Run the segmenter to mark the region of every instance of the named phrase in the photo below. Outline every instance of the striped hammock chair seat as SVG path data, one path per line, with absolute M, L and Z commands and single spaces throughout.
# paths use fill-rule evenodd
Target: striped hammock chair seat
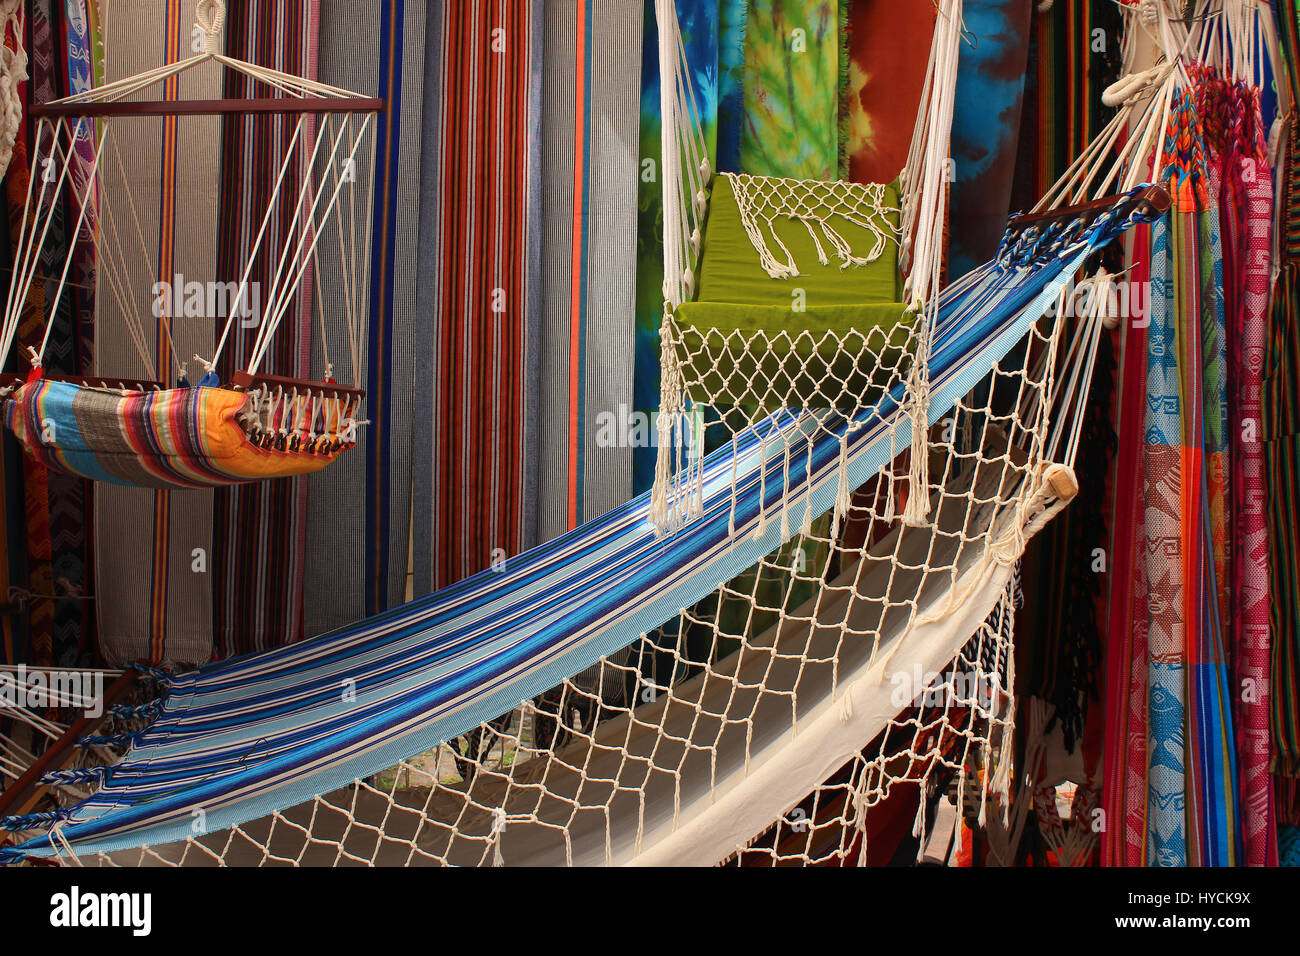
M 4 421 L 30 455 L 46 467 L 96 481 L 135 486 L 195 488 L 220 486 L 318 472 L 354 444 L 362 391 L 332 383 L 243 376 L 237 373 L 235 385 L 163 388 L 155 383 L 37 377 L 29 381 L 13 380 L 2 387 Z

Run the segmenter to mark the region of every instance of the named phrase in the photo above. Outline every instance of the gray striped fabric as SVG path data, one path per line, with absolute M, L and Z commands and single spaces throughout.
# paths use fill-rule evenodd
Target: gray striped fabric
M 152 658 L 163 634 L 162 658 L 179 664 L 208 661 L 212 651 L 212 492 L 206 490 L 156 491 L 94 483 L 94 524 L 98 629 L 102 654 L 111 665 Z M 207 281 L 215 275 L 218 204 L 219 119 L 210 116 L 179 119 L 175 168 L 175 232 L 173 261 L 158 266 L 163 123 L 158 117 L 113 119 L 110 141 L 101 160 L 101 201 L 110 203 L 126 265 L 125 286 L 157 354 L 151 295 L 154 282 L 181 274 L 189 280 Z M 156 0 L 114 0 L 103 21 L 107 81 L 112 81 L 164 63 L 163 15 Z M 145 377 L 149 373 L 134 350 L 117 301 L 109 289 L 101 254 L 96 286 L 96 371 L 111 377 Z M 213 353 L 214 323 L 201 318 L 176 318 L 172 328 L 180 357 Z M 188 98 L 221 97 L 220 71 L 205 68 L 190 72 L 182 82 L 182 95 Z M 189 56 L 192 7 L 182 5 L 179 53 Z M 149 259 L 142 250 L 123 182 L 125 171 Z M 160 494 L 166 504 L 165 526 L 159 529 L 155 516 Z M 157 369 L 165 379 L 170 370 Z
M 575 412 L 570 393 L 571 365 L 585 359 L 581 420 L 583 457 L 577 523 L 591 519 L 626 501 L 632 493 L 632 449 L 627 447 L 600 447 L 597 438 L 603 416 L 625 417 L 631 411 L 633 381 L 640 75 L 643 11 L 639 0 L 590 0 L 591 33 L 585 48 L 587 112 L 585 223 L 575 223 L 577 55 L 578 4 L 573 0 L 546 3 L 543 103 L 544 302 L 541 313 L 539 539 L 547 541 L 568 529 L 572 462 L 569 429 Z M 573 354 L 574 227 L 586 227 L 585 314 L 585 356 Z M 628 434 L 628 428 L 614 428 L 613 434 Z
M 426 346 L 417 351 L 415 331 L 421 272 L 417 258 L 420 197 L 421 143 L 426 24 L 432 5 L 421 0 L 398 2 L 402 33 L 393 40 L 400 48 L 400 136 L 397 142 L 396 218 L 390 225 L 395 237 L 391 289 L 387 295 L 392 314 L 386 329 L 392 362 L 385 371 L 392 395 L 384 408 L 377 408 L 379 383 L 367 381 L 365 368 L 372 343 L 370 304 L 371 281 L 382 282 L 383 276 L 370 276 L 369 223 L 358 223 L 362 244 L 359 249 L 361 369 L 351 369 L 337 247 L 319 258 L 320 288 L 315 300 L 312 370 L 315 378 L 325 371 L 319 340 L 320 308 L 325 305 L 325 327 L 337 379 L 358 382 L 368 391 L 364 415 L 378 424 L 359 430 L 359 445 L 326 470 L 309 477 L 305 593 L 306 633 L 312 635 L 367 616 L 367 589 L 377 589 L 382 607 L 404 601 L 409 560 L 411 500 L 412 387 Z M 322 3 L 319 40 L 319 80 L 367 95 L 378 95 L 384 7 L 382 0 Z M 379 582 L 367 581 L 368 553 L 376 550 L 387 557 L 387 572 Z M 387 455 L 387 482 L 377 489 L 370 477 L 376 452 Z M 368 146 L 359 170 L 369 175 L 374 147 Z M 387 521 L 387 536 L 378 531 L 380 513 Z M 358 207 L 357 216 L 372 217 L 372 210 Z

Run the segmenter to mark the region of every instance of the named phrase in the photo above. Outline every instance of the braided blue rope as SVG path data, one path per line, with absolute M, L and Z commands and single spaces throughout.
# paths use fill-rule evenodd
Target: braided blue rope
M 41 811 L 25 814 L 0 817 L 0 830 L 21 831 L 50 826 L 68 818 L 70 810 L 63 808 L 49 811 Z
M 77 748 L 86 749 L 98 746 L 104 746 L 116 748 L 128 748 L 133 745 L 141 732 L 135 732 L 101 736 L 87 736 L 80 739 L 77 743 Z
M 44 785 L 59 785 L 94 782 L 101 782 L 110 768 L 105 765 L 91 767 L 66 769 L 50 771 L 41 777 L 40 782 Z
M 163 698 L 159 698 L 145 704 L 137 705 L 112 705 L 107 712 L 114 717 L 124 719 L 156 719 L 161 713 L 163 705 Z

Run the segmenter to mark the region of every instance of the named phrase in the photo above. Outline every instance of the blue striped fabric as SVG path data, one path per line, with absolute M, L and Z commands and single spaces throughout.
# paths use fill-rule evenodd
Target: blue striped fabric
M 704 513 L 673 536 L 657 537 L 649 519 L 645 495 L 536 549 L 415 602 L 312 640 L 210 664 L 172 679 L 161 712 L 122 761 L 110 769 L 98 794 L 66 811 L 60 835 L 79 851 L 122 849 L 192 837 L 192 811 L 202 808 L 209 831 L 228 827 L 310 799 L 451 739 L 545 691 L 663 623 L 781 545 L 781 522 L 770 520 L 786 500 L 794 515 L 826 513 L 837 500 L 840 435 L 849 430 L 848 480 L 856 487 L 889 463 L 891 447 L 910 443 L 905 420 L 897 414 L 901 385 L 883 397 L 875 408 L 849 421 L 830 411 L 780 411 L 704 462 Z M 944 293 L 932 359 L 932 422 L 979 382 L 1052 304 L 1092 251 L 1132 223 L 1108 218 L 1082 239 L 1041 243 L 1032 261 L 1010 255 L 957 281 Z M 53 853 L 43 837 L 10 852 Z

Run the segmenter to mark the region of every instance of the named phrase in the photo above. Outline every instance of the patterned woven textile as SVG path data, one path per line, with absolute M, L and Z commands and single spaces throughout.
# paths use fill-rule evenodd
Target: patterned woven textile
M 322 442 L 318 449 L 298 451 L 260 446 L 250 441 L 237 416 L 250 399 L 246 394 L 219 388 L 201 387 L 152 391 L 123 391 L 42 380 L 24 384 L 4 406 L 5 422 L 41 465 L 98 481 L 134 486 L 200 488 L 317 471 L 335 459 L 345 446 Z
M 1225 573 L 1219 582 L 1228 604 L 1221 621 L 1238 692 L 1231 695 L 1236 733 L 1244 864 L 1259 866 L 1275 864 L 1275 822 L 1269 762 L 1270 661 L 1269 576 L 1264 502 L 1267 498 L 1260 431 L 1262 412 L 1262 373 L 1267 334 L 1273 209 L 1272 177 L 1267 158 L 1259 89 L 1228 81 L 1207 69 L 1197 75 L 1198 109 L 1205 125 L 1211 189 L 1217 189 L 1223 236 L 1221 245 L 1226 341 L 1226 495 L 1221 560 Z
M 1240 825 L 1222 610 L 1226 599 L 1225 352 L 1221 262 L 1217 205 L 1213 204 L 1200 124 L 1191 93 L 1182 93 L 1172 113 L 1166 149 L 1171 157 L 1171 210 L 1152 230 L 1152 300 L 1147 389 L 1145 476 L 1148 669 L 1148 859 L 1156 865 L 1231 865 L 1238 862 Z
M 1300 136 L 1294 113 L 1290 124 L 1284 197 L 1285 209 L 1281 275 L 1276 288 L 1264 366 L 1263 440 L 1268 498 L 1269 560 L 1272 578 L 1271 603 L 1272 744 L 1275 773 L 1294 778 L 1300 775 L 1300 537 L 1300 383 L 1300 164 L 1297 160 Z

